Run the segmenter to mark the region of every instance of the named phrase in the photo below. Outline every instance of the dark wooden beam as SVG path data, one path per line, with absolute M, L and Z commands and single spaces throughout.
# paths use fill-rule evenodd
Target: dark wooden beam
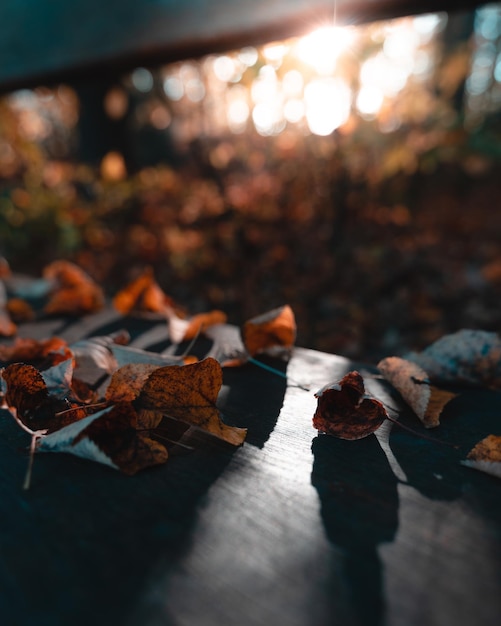
M 332 20 L 334 13 L 334 0 L 105 0 L 3 0 L 0 4 L 0 92 L 19 88 L 119 73 L 141 65 L 154 65 L 307 33 L 316 27 Z M 425 12 L 456 10 L 473 7 L 482 3 L 478 0 L 354 0 L 337 0 L 336 12 L 339 23 L 356 23 Z

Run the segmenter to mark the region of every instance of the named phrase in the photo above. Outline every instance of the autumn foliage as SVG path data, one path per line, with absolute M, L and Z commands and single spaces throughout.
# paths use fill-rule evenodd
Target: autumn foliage
M 291 307 L 285 306 L 251 320 L 220 349 L 215 351 L 220 360 L 209 356 L 201 360 L 188 353 L 177 355 L 158 354 L 129 346 L 129 334 L 123 330 L 106 336 L 89 337 L 70 345 L 62 338 L 55 336 L 40 340 L 22 336 L 0 346 L 0 361 L 4 366 L 0 373 L 2 406 L 10 412 L 20 427 L 32 436 L 32 451 L 66 452 L 101 463 L 130 474 L 150 466 L 165 463 L 173 446 L 183 446 L 182 439 L 186 431 L 195 428 L 234 446 L 242 445 L 246 436 L 246 429 L 229 425 L 222 418 L 217 403 L 223 379 L 222 367 L 227 361 L 227 352 L 239 355 L 232 365 L 241 365 L 250 360 L 259 365 L 253 356 L 286 350 L 285 356 L 290 355 L 297 330 Z M 154 314 L 165 320 L 166 335 L 174 346 L 189 343 L 188 348 L 210 329 L 228 330 L 227 317 L 222 311 L 211 311 L 188 315 L 158 285 L 151 269 L 147 269 L 117 294 L 111 302 L 119 315 L 147 316 Z M 57 261 L 43 270 L 45 301 L 36 315 L 78 316 L 99 311 L 105 304 L 102 289 L 80 268 L 66 261 Z M 8 320 L 9 310 L 6 305 L 3 311 Z

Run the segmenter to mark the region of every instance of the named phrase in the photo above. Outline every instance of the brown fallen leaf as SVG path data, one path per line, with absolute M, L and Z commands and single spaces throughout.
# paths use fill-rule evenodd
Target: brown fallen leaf
M 147 467 L 165 463 L 168 458 L 167 449 L 139 426 L 137 413 L 131 403 L 121 403 L 102 410 L 39 439 L 36 450 L 43 452 L 64 452 L 104 464 L 130 475 L 134 474 Z
M 197 337 L 199 333 L 203 333 L 208 328 L 214 325 L 226 323 L 227 317 L 224 312 L 217 310 L 213 311 L 197 314 L 187 319 L 183 319 L 179 317 L 172 311 L 168 313 L 169 329 L 169 337 L 173 343 L 178 343 L 185 341 L 189 341 Z
M 417 364 L 425 370 L 434 384 L 463 384 L 488 387 L 494 389 L 501 389 L 501 339 L 497 333 L 478 330 L 463 329 L 455 333 L 444 336 L 419 353 L 412 353 L 406 356 L 407 359 Z
M 38 409 L 43 405 L 48 402 L 49 394 L 47 386 L 40 371 L 33 366 L 21 363 L 14 363 L 5 368 L 1 373 L 2 377 L 7 384 L 7 389 L 5 395 L 5 403 L 8 409 L 14 408 L 20 418 L 32 419 Z M 43 428 L 46 426 L 37 426 L 37 428 Z
M 388 413 L 381 402 L 365 394 L 365 388 L 362 376 L 358 371 L 350 371 L 338 382 L 332 383 L 324 387 L 314 395 L 318 400 L 316 411 L 313 418 L 313 426 L 319 431 L 342 439 L 355 440 L 366 437 L 377 430 L 388 417 Z
M 96 381 L 111 374 L 118 369 L 118 364 L 113 353 L 112 348 L 117 345 L 121 346 L 125 344 L 130 340 L 130 336 L 127 331 L 122 330 L 106 336 L 95 336 L 73 343 L 70 347 L 74 356 L 75 362 L 75 370 L 74 377 L 82 383 L 89 385 L 93 385 Z
M 168 296 L 164 292 L 158 284 L 155 279 L 152 268 L 146 268 L 144 272 L 115 295 L 113 299 L 113 304 L 116 310 L 122 314 L 126 315 L 132 312 L 151 312 L 164 314 L 175 307 L 174 301 Z
M 79 315 L 97 312 L 104 307 L 104 295 L 100 286 L 79 267 L 67 261 L 58 260 L 45 267 L 43 274 L 44 278 L 53 282 L 55 286 L 44 309 L 45 313 L 49 315 Z
M 66 375 L 62 368 L 60 372 L 60 387 L 55 387 L 52 394 L 42 372 L 33 366 L 21 363 L 15 363 L 10 365 L 2 371 L 2 377 L 6 384 L 6 389 L 4 399 L 4 406 L 11 412 L 15 419 L 19 420 L 32 431 L 45 430 L 52 433 L 65 425 L 81 419 L 87 415 L 87 410 L 76 402 L 72 402 L 71 391 L 64 379 Z M 54 382 L 55 373 L 50 373 L 48 380 Z
M 489 474 L 496 477 L 501 478 L 501 436 L 489 435 L 478 443 L 469 453 L 466 460 L 462 461 L 463 465 Z
M 0 281 L 0 336 L 11 337 L 16 334 L 17 330 L 17 325 L 13 322 L 7 309 L 7 298 L 6 291 L 4 285 L 2 281 Z
M 105 398 L 108 403 L 128 402 L 132 402 L 138 398 L 146 381 L 153 372 L 161 366 L 145 363 L 131 363 L 123 366 L 113 373 L 105 394 Z
M 4 310 L 0 310 L 0 336 L 7 337 L 11 337 L 17 333 L 17 327 L 15 323 L 11 319 L 8 313 Z
M 52 337 L 42 340 L 37 340 L 29 338 L 16 338 L 12 344 L 8 345 L 0 345 L 0 361 L 4 363 L 22 362 L 28 364 L 35 365 L 40 369 L 46 366 L 52 366 L 65 361 L 73 356 L 73 354 L 66 341 L 58 337 Z
M 242 444 L 246 436 L 247 430 L 226 425 L 220 418 L 216 403 L 222 383 L 222 370 L 220 365 L 214 358 L 207 358 L 199 362 L 189 365 L 160 367 L 152 372 L 144 384 L 135 404 L 138 408 L 158 412 L 202 429 L 234 445 Z
M 428 374 L 421 367 L 414 363 L 398 357 L 387 357 L 379 362 L 377 367 L 386 380 L 395 388 L 421 421 L 426 428 L 431 428 L 439 426 L 441 413 L 448 402 L 454 398 L 456 394 L 440 389 L 430 384 Z
M 294 314 L 289 305 L 288 304 L 248 320 L 243 326 L 242 331 L 242 336 L 243 342 L 248 353 L 252 357 L 260 353 L 277 354 L 281 354 L 289 352 L 293 348 L 296 338 L 296 324 Z
M 13 321 L 18 324 L 29 322 L 34 320 L 36 316 L 32 306 L 25 300 L 21 298 L 12 298 L 7 301 L 6 309 Z
M 0 257 L 0 279 L 10 278 L 11 274 L 10 266 L 8 262 L 4 257 Z

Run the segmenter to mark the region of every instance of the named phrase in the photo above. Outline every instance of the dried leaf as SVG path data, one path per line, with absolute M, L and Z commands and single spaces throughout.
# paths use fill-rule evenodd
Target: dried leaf
M 149 377 L 160 366 L 156 365 L 141 363 L 125 364 L 113 374 L 105 394 L 106 401 L 110 403 L 127 402 L 131 402 L 137 399 L 142 389 L 144 384 Z
M 0 281 L 0 336 L 9 337 L 15 335 L 17 331 L 17 327 L 11 319 L 8 311 L 6 307 L 7 305 L 7 298 L 5 288 L 3 282 Z
M 193 339 L 210 327 L 219 324 L 223 324 L 227 321 L 227 317 L 224 312 L 217 310 L 198 314 L 188 319 L 183 319 L 177 316 L 173 311 L 168 314 L 169 324 L 169 338 L 175 343 L 179 343 L 183 341 L 189 341 Z
M 0 336 L 7 337 L 11 337 L 17 333 L 17 327 L 15 323 L 11 319 L 9 315 L 6 310 L 0 310 Z
M 234 445 L 242 444 L 246 435 L 246 429 L 228 426 L 221 421 L 216 404 L 217 397 L 222 384 L 222 368 L 214 358 L 208 358 L 190 365 L 161 367 L 153 371 L 145 383 L 136 404 L 142 409 L 158 411 L 166 415 L 198 427 Z
M 67 399 L 73 395 L 72 385 L 72 381 L 74 369 L 74 360 L 71 358 L 41 372 L 42 377 L 47 386 L 48 389 L 51 396 L 61 399 Z
M 38 450 L 48 452 L 64 452 L 107 465 L 130 475 L 134 474 L 140 470 L 151 466 L 166 463 L 168 456 L 168 452 L 164 446 L 150 437 L 147 433 L 138 431 L 138 415 L 130 403 L 122 403 L 115 406 L 106 408 L 41 439 L 38 445 Z
M 48 389 L 40 371 L 31 365 L 20 363 L 13 363 L 2 371 L 2 377 L 7 384 L 7 389 L 5 395 L 5 400 L 6 404 L 9 409 L 14 408 L 20 418 L 32 418 L 38 409 L 48 401 L 49 395 Z
M 465 384 L 479 386 L 484 386 L 495 389 L 501 388 L 501 339 L 496 333 L 477 330 L 461 330 L 453 334 L 445 335 L 420 353 L 410 353 L 406 358 L 423 368 L 428 374 L 432 382 L 438 384 Z
M 11 272 L 10 267 L 8 262 L 4 257 L 0 257 L 0 279 L 3 279 L 7 278 L 11 276 Z
M 53 432 L 68 424 L 87 416 L 87 412 L 84 408 L 70 401 L 65 392 L 65 382 L 60 382 L 60 387 L 56 388 L 52 395 L 42 373 L 31 365 L 19 363 L 13 363 L 3 370 L 2 377 L 7 385 L 4 402 L 9 411 L 18 419 L 32 430 L 45 430 Z M 49 374 L 49 380 L 54 380 L 55 373 Z
M 225 324 L 218 324 L 208 328 L 205 334 L 208 338 L 212 340 L 213 344 L 207 356 L 214 357 L 223 367 L 243 365 L 248 359 L 248 355 L 242 340 L 240 329 L 236 326 Z
M 34 320 L 36 316 L 34 311 L 31 305 L 27 301 L 20 298 L 12 298 L 7 301 L 6 309 L 12 320 L 17 324 L 29 322 Z
M 20 362 L 35 365 L 40 369 L 45 366 L 52 366 L 65 361 L 73 356 L 71 349 L 67 345 L 66 341 L 58 337 L 53 337 L 43 340 L 38 340 L 27 338 L 17 338 L 12 345 L 0 345 L 0 361 L 7 363 Z
M 175 305 L 174 301 L 168 296 L 162 290 L 155 280 L 152 268 L 147 268 L 144 272 L 113 297 L 113 304 L 116 310 L 124 315 L 134 312 L 154 312 L 163 314 L 168 310 L 172 309 Z
M 313 425 L 317 430 L 342 439 L 356 440 L 366 437 L 378 429 L 388 416 L 386 410 L 381 402 L 365 394 L 365 389 L 362 375 L 357 371 L 350 371 L 340 381 L 327 385 L 315 394 L 318 400 L 316 411 L 313 418 Z
M 386 380 L 399 392 L 403 399 L 411 408 L 427 429 L 440 425 L 440 416 L 446 404 L 457 395 L 431 385 L 427 373 L 421 367 L 414 363 L 398 357 L 387 357 L 378 363 L 378 368 Z
M 54 282 L 55 288 L 51 294 L 47 303 L 44 308 L 44 312 L 49 315 L 79 315 L 97 312 L 104 307 L 104 297 L 102 289 L 79 267 L 67 261 L 60 260 L 48 265 L 44 270 L 44 278 Z
M 242 336 L 245 347 L 250 356 L 254 356 L 259 353 L 278 354 L 282 354 L 289 351 L 293 348 L 296 338 L 296 324 L 294 314 L 290 306 L 286 305 L 249 320 L 245 323 L 242 329 Z
M 461 462 L 465 466 L 482 471 L 496 477 L 501 478 L 501 436 L 489 435 L 477 444 L 469 453 L 466 460 Z
M 71 347 L 75 360 L 75 372 L 74 376 L 80 381 L 91 385 L 104 376 L 109 375 L 118 369 L 118 364 L 113 353 L 112 348 L 116 345 L 121 345 L 129 341 L 129 334 L 125 331 L 119 331 L 111 335 L 91 337 L 74 343 Z

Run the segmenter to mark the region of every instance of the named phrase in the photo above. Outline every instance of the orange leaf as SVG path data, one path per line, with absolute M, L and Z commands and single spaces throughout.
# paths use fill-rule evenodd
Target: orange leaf
M 16 334 L 17 330 L 17 326 L 11 319 L 7 312 L 4 310 L 0 310 L 0 336 L 7 337 L 11 337 Z
M 179 343 L 183 341 L 189 341 L 195 338 L 198 334 L 203 332 L 208 328 L 213 325 L 226 323 L 227 317 L 225 313 L 219 310 L 213 310 L 213 311 L 197 314 L 188 319 L 183 319 L 179 317 L 173 312 L 169 313 L 169 338 L 175 343 Z
M 17 331 L 17 327 L 12 321 L 6 307 L 7 303 L 7 299 L 6 292 L 3 282 L 0 281 L 0 336 L 9 337 L 15 335 Z
M 44 340 L 38 340 L 27 338 L 17 338 L 12 345 L 0 345 L 0 361 L 7 362 L 21 362 L 31 364 L 36 364 L 41 367 L 42 363 L 50 366 L 55 365 L 72 357 L 72 353 L 65 340 L 58 337 L 52 337 Z
M 246 429 L 228 426 L 221 421 L 216 404 L 218 394 L 222 384 L 222 368 L 214 358 L 208 358 L 190 365 L 161 367 L 152 372 L 145 383 L 137 401 L 138 406 L 143 409 L 158 411 L 166 415 L 198 427 L 234 445 L 242 444 L 246 435 Z
M 174 306 L 174 301 L 164 293 L 155 280 L 153 272 L 151 268 L 147 268 L 144 272 L 115 295 L 113 299 L 113 304 L 116 310 L 124 315 L 128 315 L 131 311 L 164 313 L 169 309 Z
M 101 310 L 104 305 L 104 296 L 101 288 L 79 267 L 67 261 L 60 260 L 48 265 L 44 270 L 44 278 L 54 281 L 56 286 L 44 308 L 45 313 L 51 315 L 57 314 L 66 315 L 78 315 L 91 313 Z
M 398 357 L 387 357 L 378 363 L 378 369 L 387 381 L 399 392 L 403 399 L 411 408 L 426 428 L 432 428 L 440 425 L 440 416 L 446 404 L 456 396 L 456 394 L 440 389 L 430 384 L 428 373 L 415 363 Z
M 247 321 L 244 325 L 242 331 L 242 336 L 244 344 L 250 356 L 265 352 L 273 354 L 277 352 L 290 351 L 294 345 L 296 337 L 296 324 L 294 314 L 290 306 L 286 305 L 281 307 Z
M 42 373 L 33 366 L 21 363 L 13 363 L 3 370 L 2 376 L 7 384 L 7 390 L 5 394 L 5 403 L 10 411 L 20 420 L 32 430 L 46 429 L 51 432 L 59 429 L 63 426 L 85 417 L 87 413 L 85 409 L 61 397 L 59 390 L 55 390 L 55 395 L 50 395 L 50 389 Z M 68 385 L 68 394 L 70 390 Z
M 15 408 L 19 416 L 31 419 L 37 410 L 48 400 L 49 394 L 47 386 L 40 372 L 34 366 L 21 363 L 15 363 L 10 365 L 2 371 L 2 376 L 7 384 L 7 390 L 5 396 L 5 402 L 9 408 Z
M 342 439 L 354 440 L 366 437 L 378 429 L 388 416 L 383 404 L 377 400 L 366 395 L 363 379 L 359 372 L 351 371 L 338 382 L 328 385 L 315 394 L 318 399 L 318 404 L 313 419 L 313 425 L 317 430 Z
M 2 279 L 7 278 L 11 276 L 11 272 L 10 267 L 8 262 L 4 257 L 0 257 L 0 279 Z
M 478 443 L 469 453 L 466 460 L 461 463 L 468 467 L 479 470 L 494 476 L 501 478 L 501 436 L 489 435 Z
M 6 309 L 10 316 L 12 320 L 18 323 L 23 323 L 35 320 L 35 313 L 32 307 L 27 301 L 20 298 L 12 298 L 7 302 Z

